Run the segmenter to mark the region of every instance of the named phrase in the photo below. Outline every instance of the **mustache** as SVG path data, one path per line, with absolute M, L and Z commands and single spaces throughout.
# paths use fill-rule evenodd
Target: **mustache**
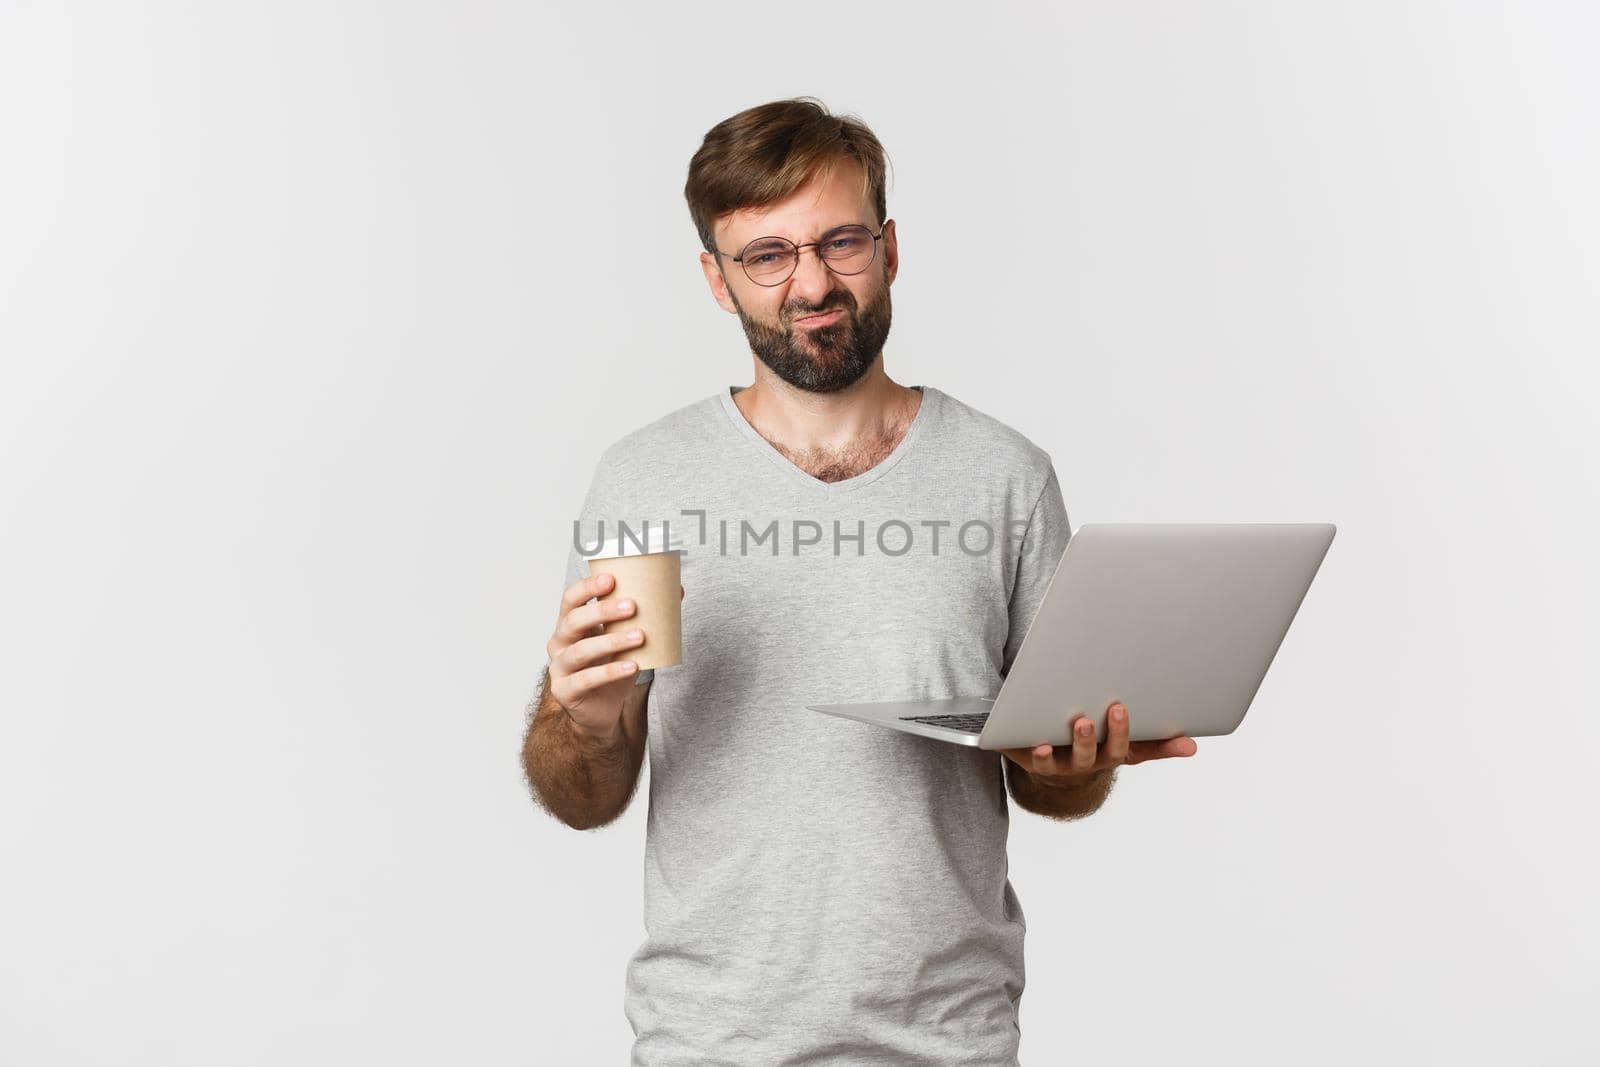
M 834 301 L 813 309 L 797 309 L 792 311 L 789 317 L 791 321 L 801 318 L 822 314 L 835 310 L 851 311 L 850 305 L 839 301 Z

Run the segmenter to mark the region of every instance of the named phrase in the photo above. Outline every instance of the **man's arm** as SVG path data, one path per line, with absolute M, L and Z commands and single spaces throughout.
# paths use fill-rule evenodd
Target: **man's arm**
M 1083 777 L 1068 786 L 1046 784 L 1012 761 L 1004 760 L 1010 795 L 1017 805 L 1025 810 L 1057 820 L 1066 821 L 1086 817 L 1094 813 L 1103 805 L 1113 786 L 1116 768 L 1110 767 Z
M 1010 630 L 1004 649 L 1001 673 L 1002 679 L 1009 674 L 1069 541 L 1071 529 L 1055 470 L 1051 462 L 1031 510 L 1018 550 L 1016 572 L 1009 603 Z M 1110 790 L 1110 775 L 1094 775 L 1069 785 L 1047 783 L 1032 776 L 1018 760 L 1026 759 L 1026 751 L 1017 751 L 1004 760 L 1009 793 L 1016 804 L 1023 809 L 1055 819 L 1066 820 L 1084 817 L 1098 808 Z
M 523 745 L 522 756 L 525 776 L 539 804 L 565 825 L 578 829 L 599 828 L 617 819 L 627 807 L 635 789 L 644 758 L 647 727 L 646 707 L 651 682 L 636 684 L 626 694 L 617 730 L 609 735 L 592 733 L 579 725 L 551 695 L 547 667 Z

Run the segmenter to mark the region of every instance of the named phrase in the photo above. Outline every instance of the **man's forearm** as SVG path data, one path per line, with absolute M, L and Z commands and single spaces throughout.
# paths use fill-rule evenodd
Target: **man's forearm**
M 625 809 L 637 783 L 642 762 L 642 745 L 632 744 L 624 724 L 628 716 L 624 714 L 613 737 L 605 738 L 586 733 L 549 694 L 546 672 L 539 702 L 523 744 L 523 760 L 526 777 L 538 802 L 558 820 L 576 829 L 592 829 L 613 822 Z M 647 687 L 640 687 L 630 698 L 645 700 Z
M 1004 760 L 1012 799 L 1025 810 L 1058 820 L 1069 820 L 1085 817 L 1100 809 L 1109 794 L 1115 778 L 1115 768 L 1109 768 L 1077 780 L 1066 786 L 1049 785 L 1036 778 L 1010 760 Z

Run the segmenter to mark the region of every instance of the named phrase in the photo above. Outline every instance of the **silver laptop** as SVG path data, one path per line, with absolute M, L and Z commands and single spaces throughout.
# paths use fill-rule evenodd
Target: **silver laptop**
M 1330 523 L 1158 524 L 1085 523 L 1072 534 L 1030 627 L 998 694 L 808 706 L 812 710 L 983 749 L 1071 744 L 1068 723 L 1081 714 L 1094 722 L 1099 742 L 1108 737 L 1104 713 L 1118 700 L 1128 708 L 1131 741 L 1225 735 L 1240 725 L 1331 544 L 1337 527 Z

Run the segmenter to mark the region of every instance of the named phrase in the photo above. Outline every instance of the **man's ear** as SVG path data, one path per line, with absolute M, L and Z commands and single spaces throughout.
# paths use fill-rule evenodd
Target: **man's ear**
M 712 294 L 718 305 L 730 313 L 737 314 L 738 310 L 729 293 L 725 279 L 713 254 L 703 251 L 699 257 L 703 272 Z
M 892 218 L 885 221 L 882 239 L 885 260 L 886 284 L 892 284 L 898 271 L 898 249 L 895 223 Z

